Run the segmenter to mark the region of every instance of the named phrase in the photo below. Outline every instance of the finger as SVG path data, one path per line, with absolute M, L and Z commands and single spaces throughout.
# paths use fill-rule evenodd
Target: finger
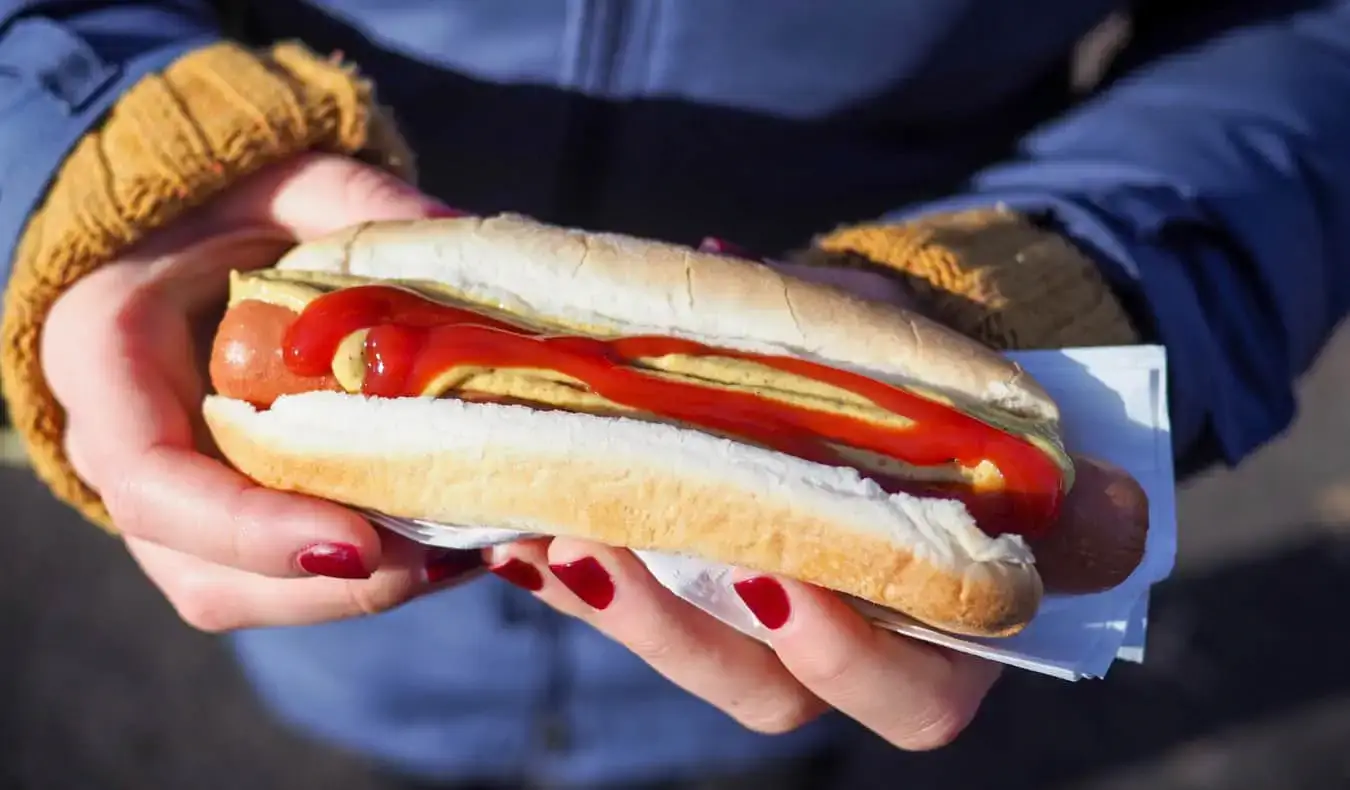
M 387 172 L 345 156 L 309 152 L 262 169 L 238 181 L 218 197 L 177 217 L 171 225 L 151 235 L 133 248 L 139 254 L 155 258 L 195 242 L 241 229 L 263 230 L 292 244 L 363 222 L 465 215 L 418 190 L 415 186 Z
M 540 598 L 564 612 L 584 620 L 627 647 L 670 681 L 716 706 L 746 726 L 760 732 L 784 732 L 797 728 L 825 711 L 824 704 L 795 680 L 767 647 L 701 611 L 660 585 L 637 557 L 629 551 L 580 540 L 559 538 L 548 544 L 546 558 L 540 555 L 541 545 L 514 547 L 493 556 L 494 568 L 501 569 L 503 555 L 532 562 L 548 561 L 547 571 L 539 567 L 544 584 L 536 591 Z
M 88 462 L 77 432 L 73 430 L 68 420 L 67 429 L 63 441 L 65 453 L 72 470 L 78 478 L 97 493 L 97 488 L 93 481 Z
M 225 277 L 231 269 L 253 269 L 273 264 L 296 241 L 312 238 L 356 224 L 373 221 L 408 219 L 461 214 L 389 173 L 344 156 L 306 153 L 246 177 L 217 199 L 187 212 L 166 228 L 153 233 L 123 254 L 122 262 L 147 264 L 145 276 L 163 286 L 162 293 L 199 302 L 221 296 Z
M 396 176 L 348 157 L 320 154 L 307 154 L 266 169 L 240 183 L 219 207 L 223 217 L 238 225 L 269 224 L 284 231 L 294 240 L 306 240 L 356 224 L 373 221 L 411 219 L 462 214 Z
M 1148 496 L 1138 482 L 1125 471 L 1102 461 L 1075 456 L 1075 481 L 1062 507 L 1060 520 L 1046 536 L 1030 541 L 1036 560 L 1037 570 L 1047 591 L 1067 594 L 1096 592 L 1114 587 L 1124 582 L 1141 562 L 1145 553 L 1149 526 Z
M 898 278 L 874 270 L 841 266 L 826 266 L 784 261 L 768 260 L 767 264 L 780 273 L 793 278 L 836 288 L 868 301 L 879 302 L 908 309 L 915 309 L 914 301 L 909 291 Z
M 772 631 L 770 640 L 783 665 L 811 692 L 900 748 L 916 750 L 936 748 L 952 741 L 968 723 L 1000 671 L 997 665 L 877 629 L 833 593 L 793 581 L 769 576 L 751 576 L 735 583 L 735 589 L 760 622 Z
M 547 550 L 552 538 L 541 538 L 522 540 L 496 546 L 486 551 L 489 571 L 504 580 L 526 591 L 539 592 L 546 584 Z M 584 610 L 579 607 L 560 609 L 563 613 L 579 617 Z
M 385 532 L 384 563 L 368 580 L 344 580 L 320 578 L 284 580 L 264 577 L 206 562 L 196 557 L 134 538 L 126 539 L 127 547 L 150 579 L 155 582 L 185 622 L 200 630 L 217 633 L 247 628 L 295 626 L 381 613 L 421 596 L 465 584 L 486 572 L 480 553 L 433 551 Z
M 200 239 L 183 240 L 172 244 L 156 242 L 130 251 L 121 258 L 121 264 L 142 267 L 157 299 L 176 306 L 181 314 L 196 315 L 207 309 L 222 310 L 228 291 L 228 279 L 231 271 L 255 269 L 273 265 L 295 242 L 280 230 L 263 226 L 248 226 L 228 229 Z
M 333 503 L 261 487 L 218 462 L 191 449 L 154 445 L 125 461 L 126 469 L 114 476 L 104 476 L 100 493 L 119 531 L 238 570 L 275 577 L 323 576 L 348 579 L 366 578 L 382 564 L 381 545 L 377 530 L 354 512 Z
M 144 292 L 141 281 L 125 269 L 93 274 L 56 307 L 69 316 L 54 314 L 43 347 L 50 383 L 69 416 L 68 446 L 77 448 L 81 474 L 99 491 L 119 531 L 219 564 L 279 578 L 314 574 L 363 577 L 380 565 L 380 542 L 374 528 L 356 514 L 335 504 L 257 487 L 240 474 L 194 451 L 195 427 L 173 377 L 159 372 L 190 363 L 186 327 L 171 320 L 172 312 Z M 84 332 L 85 326 L 108 327 L 113 331 Z
M 702 239 L 697 249 L 702 252 L 722 255 L 755 261 L 763 261 L 764 257 L 754 253 L 742 246 L 723 238 L 710 236 Z

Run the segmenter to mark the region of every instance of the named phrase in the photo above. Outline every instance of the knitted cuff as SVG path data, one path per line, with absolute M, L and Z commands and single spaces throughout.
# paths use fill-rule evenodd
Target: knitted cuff
M 18 246 L 0 330 L 0 376 L 13 424 L 24 440 L 34 469 L 59 497 L 102 526 L 111 524 L 99 497 L 76 476 L 63 450 L 65 416 L 46 383 L 39 359 L 40 331 L 54 303 L 68 287 L 144 237 L 252 172 L 302 152 L 315 150 L 351 154 L 411 179 L 412 157 L 389 119 L 373 103 L 373 88 L 347 65 L 318 56 L 299 45 L 283 44 L 258 54 L 231 43 L 220 43 L 189 53 L 160 73 L 143 78 L 118 101 L 102 123 L 79 142 L 58 172 L 39 210 L 31 217 Z
M 803 258 L 808 263 L 880 268 L 902 279 L 929 316 L 998 350 L 1135 344 L 1141 337 L 1095 264 L 1061 236 L 1038 227 L 1019 214 L 998 208 L 933 216 L 898 225 L 864 225 L 842 228 L 819 238 Z

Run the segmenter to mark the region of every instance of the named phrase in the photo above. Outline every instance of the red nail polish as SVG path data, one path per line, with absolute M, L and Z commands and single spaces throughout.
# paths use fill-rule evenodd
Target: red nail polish
M 357 547 L 350 544 L 340 543 L 321 543 L 308 547 L 297 556 L 297 563 L 302 570 L 314 575 L 343 579 L 364 579 L 371 577 L 371 572 L 367 570 Z
M 446 550 L 448 551 L 430 555 L 424 567 L 424 571 L 427 583 L 433 585 L 449 581 L 465 575 L 484 566 L 481 552 L 476 550 Z
M 539 570 L 531 564 L 517 558 L 510 558 L 503 563 L 489 567 L 491 572 L 514 585 L 531 592 L 539 591 L 544 585 L 543 577 Z
M 742 258 L 750 260 L 758 260 L 759 256 L 754 255 L 746 249 L 727 240 L 715 237 L 705 237 L 701 242 L 698 249 L 704 252 Z
M 790 602 L 785 590 L 779 582 L 771 577 L 764 576 L 747 579 L 734 583 L 733 587 L 738 595 L 762 625 L 771 630 L 777 630 L 786 623 L 791 613 Z
M 565 586 L 590 606 L 598 610 L 604 610 L 612 603 L 615 591 L 612 579 L 603 566 L 594 557 L 586 557 L 569 563 L 557 565 L 550 564 L 551 571 Z

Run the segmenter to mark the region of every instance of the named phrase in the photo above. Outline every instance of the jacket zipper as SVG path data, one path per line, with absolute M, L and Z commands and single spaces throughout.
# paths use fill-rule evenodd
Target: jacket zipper
M 632 3 L 639 0 L 578 0 L 582 19 L 578 29 L 577 62 L 570 109 L 564 130 L 563 149 L 565 156 L 560 166 L 554 203 L 554 214 L 562 224 L 586 226 L 593 217 L 607 177 L 607 160 L 613 138 L 616 109 L 614 102 L 606 100 L 614 85 L 624 46 Z
M 622 49 L 629 3 L 638 0 L 578 0 L 582 17 L 578 27 L 572 95 L 563 133 L 563 159 L 557 175 L 553 212 L 556 223 L 589 227 L 606 180 L 606 161 L 614 130 L 614 103 L 605 100 L 610 92 Z M 574 697 L 575 672 L 563 642 L 571 621 L 550 611 L 540 626 L 549 656 L 543 709 L 537 721 L 538 736 L 545 760 L 568 750 L 571 740 L 566 714 L 568 702 Z

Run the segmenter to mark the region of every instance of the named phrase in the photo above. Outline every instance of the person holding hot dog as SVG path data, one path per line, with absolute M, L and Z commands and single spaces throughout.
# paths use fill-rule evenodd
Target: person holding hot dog
M 0 52 L 11 97 L 0 109 L 0 237 L 8 266 L 0 379 L 39 476 L 65 501 L 116 534 L 189 625 L 225 633 L 263 699 L 300 730 L 373 759 L 402 781 L 440 787 L 817 787 L 827 783 L 844 716 L 906 750 L 944 746 L 969 723 L 998 673 L 993 665 L 879 632 L 820 588 L 768 575 L 756 590 L 774 634 L 766 649 L 663 596 L 629 552 L 567 538 L 494 553 L 488 561 L 501 580 L 462 581 L 474 568 L 375 528 L 361 515 L 333 503 L 258 487 L 220 460 L 201 421 L 209 343 L 226 302 L 229 271 L 267 268 L 294 246 L 363 223 L 520 212 L 549 222 L 693 244 L 705 236 L 724 237 L 779 261 L 782 273 L 827 282 L 871 302 L 901 304 L 997 350 L 1159 342 L 1169 350 L 1176 458 L 1185 469 L 1238 461 L 1285 428 L 1294 414 L 1292 387 L 1350 305 L 1350 147 L 1350 4 L 1339 2 L 904 2 L 407 2 L 0 2 Z M 1124 485 L 1117 471 L 1085 464 L 1062 520 L 1129 528 L 1133 505 L 1100 494 Z M 1094 80 L 1071 80 L 1075 47 L 1117 11 L 1130 19 Z

